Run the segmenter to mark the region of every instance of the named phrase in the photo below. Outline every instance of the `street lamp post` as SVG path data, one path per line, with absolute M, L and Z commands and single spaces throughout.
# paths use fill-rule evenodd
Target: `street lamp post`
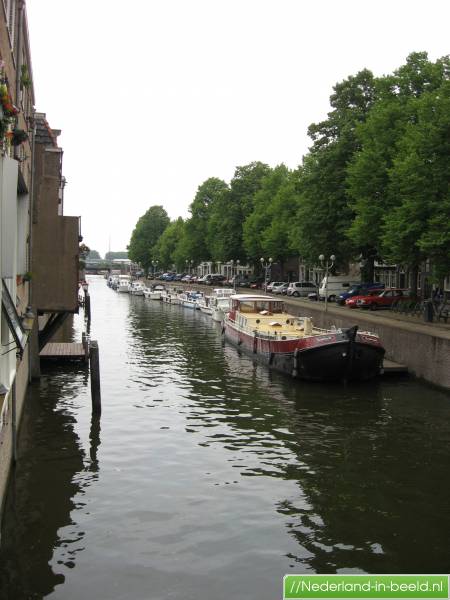
M 154 279 L 154 276 L 156 268 L 158 264 L 158 261 L 156 260 L 152 260 L 152 279 Z
M 333 266 L 337 257 L 333 253 L 330 258 L 325 261 L 325 257 L 322 253 L 319 257 L 319 260 L 321 264 L 325 271 L 325 312 L 327 312 L 328 294 L 328 279 L 329 271 Z
M 188 270 L 188 275 L 191 275 L 192 270 L 194 261 L 186 259 L 185 261 L 187 272 Z
M 262 266 L 265 272 L 264 281 L 264 291 L 267 292 L 268 274 L 268 273 L 271 268 L 273 262 L 273 258 L 269 258 L 267 262 L 262 256 L 260 260 Z
M 232 258 L 230 261 L 231 267 L 231 274 L 233 282 L 233 288 L 235 292 L 236 290 L 236 281 L 239 267 L 240 263 L 240 261 L 238 258 L 235 262 Z

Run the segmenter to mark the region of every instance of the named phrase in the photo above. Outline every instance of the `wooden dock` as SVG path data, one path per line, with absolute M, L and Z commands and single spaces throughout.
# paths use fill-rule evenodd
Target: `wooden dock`
M 73 343 L 61 342 L 59 343 L 47 343 L 41 351 L 40 354 L 40 359 L 48 360 L 74 361 L 79 360 L 88 361 L 89 355 L 87 345 L 80 343 Z

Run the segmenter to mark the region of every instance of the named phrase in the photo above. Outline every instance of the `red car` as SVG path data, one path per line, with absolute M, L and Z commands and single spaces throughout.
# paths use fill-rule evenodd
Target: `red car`
M 361 308 L 375 310 L 383 308 L 389 308 L 397 301 L 410 296 L 410 291 L 406 289 L 391 288 L 383 290 L 380 294 L 372 296 L 368 295 L 362 297 L 357 301 L 357 306 Z
M 370 298 L 373 296 L 377 296 L 386 290 L 383 289 L 385 288 L 380 288 L 376 289 L 373 289 L 367 292 L 366 294 L 362 295 L 354 296 L 349 298 L 345 301 L 345 305 L 350 308 L 356 308 L 359 306 L 358 303 L 359 300 Z

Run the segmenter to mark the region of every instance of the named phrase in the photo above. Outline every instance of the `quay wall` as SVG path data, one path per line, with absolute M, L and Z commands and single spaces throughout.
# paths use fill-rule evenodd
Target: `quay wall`
M 335 325 L 339 327 L 349 327 L 356 325 L 362 330 L 371 331 L 379 335 L 386 350 L 386 358 L 407 366 L 410 373 L 440 387 L 450 390 L 450 330 L 441 330 L 425 323 L 400 321 L 386 316 L 380 311 L 375 314 L 359 310 L 338 308 L 330 304 L 326 313 L 323 303 L 316 303 L 308 301 L 289 300 L 286 303 L 288 311 L 299 316 L 310 316 L 316 326 L 325 328 Z

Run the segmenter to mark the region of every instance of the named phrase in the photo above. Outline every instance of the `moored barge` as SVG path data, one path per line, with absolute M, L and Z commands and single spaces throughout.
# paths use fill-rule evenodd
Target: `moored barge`
M 246 294 L 240 294 L 231 296 L 231 311 L 224 316 L 223 331 L 227 339 L 272 368 L 297 378 L 317 381 L 368 380 L 378 375 L 381 370 L 385 351 L 377 334 L 369 332 L 359 331 L 357 326 L 346 329 L 331 328 L 325 329 L 314 327 L 310 318 L 293 316 L 285 311 L 284 302 L 269 296 Z

